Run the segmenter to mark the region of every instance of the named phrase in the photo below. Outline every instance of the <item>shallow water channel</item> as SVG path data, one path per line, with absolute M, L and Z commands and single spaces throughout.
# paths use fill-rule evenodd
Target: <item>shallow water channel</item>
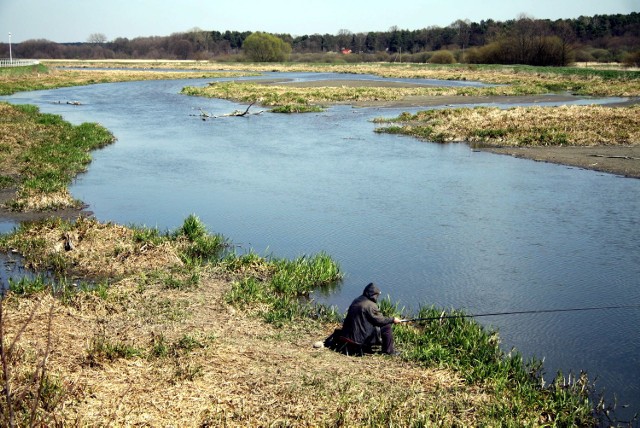
M 217 116 L 247 107 L 226 101 L 178 95 L 184 85 L 204 85 L 212 79 L 116 83 L 24 93 L 1 99 L 14 103 L 37 104 L 43 112 L 60 114 L 72 123 L 99 122 L 111 130 L 119 141 L 94 153 L 92 166 L 70 187 L 74 196 L 88 203 L 98 220 L 175 229 L 191 213 L 197 214 L 214 232 L 223 234 L 244 250 L 288 258 L 325 251 L 338 261 L 347 277 L 336 291 L 315 298 L 344 310 L 371 280 L 401 306 L 416 309 L 420 304 L 462 309 L 471 314 L 640 304 L 640 180 L 475 151 L 464 144 L 432 144 L 406 137 L 376 134 L 371 119 L 417 109 L 331 107 L 324 113 L 296 115 L 268 114 L 200 120 L 199 108 Z M 613 309 L 588 311 L 529 314 L 477 318 L 479 322 L 499 330 L 505 350 L 514 347 L 526 357 L 544 358 L 547 381 L 559 370 L 577 373 L 585 369 L 598 387 L 631 407 L 618 411 L 623 418 L 640 409 L 640 309 Z M 268 76 L 304 79 L 310 75 L 273 74 Z M 5 222 L 0 229 L 9 231 L 13 225 Z M 72 100 L 81 102 L 80 106 L 66 105 Z

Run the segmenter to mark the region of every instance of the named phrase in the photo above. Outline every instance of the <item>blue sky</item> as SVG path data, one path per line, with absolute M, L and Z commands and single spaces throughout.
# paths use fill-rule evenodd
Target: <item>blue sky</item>
M 109 41 L 118 37 L 163 36 L 186 31 L 196 27 L 206 30 L 262 31 L 298 35 L 324 33 L 336 34 L 343 29 L 353 32 L 386 31 L 394 25 L 402 29 L 416 30 L 432 26 L 445 27 L 460 18 L 477 22 L 488 19 L 500 21 L 517 18 L 521 14 L 540 19 L 576 18 L 582 15 L 608 14 L 640 12 L 640 0 L 404 0 L 400 1 L 360 0 L 325 0 L 319 1 L 295 0 L 103 0 L 0 0 L 0 42 L 8 42 L 8 33 L 12 32 L 12 41 L 17 43 L 29 39 L 45 39 L 57 42 L 85 42 L 91 33 L 103 33 Z

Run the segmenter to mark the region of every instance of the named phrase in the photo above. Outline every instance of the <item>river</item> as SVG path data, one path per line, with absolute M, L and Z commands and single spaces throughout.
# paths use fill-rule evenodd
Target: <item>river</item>
M 475 151 L 464 144 L 433 144 L 406 137 L 374 133 L 373 117 L 391 117 L 413 109 L 332 107 L 321 113 L 294 115 L 264 113 L 257 115 L 200 120 L 200 108 L 217 116 L 247 107 L 230 101 L 180 96 L 182 86 L 207 84 L 211 79 L 116 83 L 22 93 L 1 99 L 14 103 L 36 104 L 45 112 L 60 114 L 71 123 L 99 122 L 112 131 L 119 141 L 93 153 L 93 164 L 70 188 L 73 196 L 86 202 L 99 220 L 176 229 L 190 213 L 195 213 L 215 232 L 230 238 L 241 251 L 253 250 L 280 257 L 293 257 L 325 251 L 338 261 L 346 276 L 341 286 L 330 295 L 316 295 L 315 300 L 345 309 L 371 280 L 402 307 L 414 309 L 422 305 L 461 309 L 473 314 L 640 304 L 640 180 Z M 477 318 L 480 323 L 500 331 L 503 347 L 544 360 L 547 381 L 560 370 L 564 373 L 586 371 L 610 400 L 617 396 L 622 419 L 640 410 L 640 308 L 512 315 Z M 306 75 L 276 75 L 268 76 L 304 79 Z M 5 222 L 0 228 L 7 231 L 13 226 Z M 71 100 L 82 103 L 78 106 L 65 104 Z

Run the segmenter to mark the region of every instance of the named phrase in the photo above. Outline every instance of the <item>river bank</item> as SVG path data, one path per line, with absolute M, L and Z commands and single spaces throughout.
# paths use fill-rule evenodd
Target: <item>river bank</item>
M 476 146 L 475 149 L 537 161 L 553 163 L 619 175 L 634 178 L 640 178 L 640 141 L 637 145 L 627 145 L 623 146 L 595 144 L 591 146 L 556 146 L 498 147 Z M 473 105 L 507 105 L 557 103 L 569 103 L 587 100 L 591 98 L 564 94 L 548 94 L 546 95 L 499 96 L 408 96 L 398 100 L 386 101 L 360 101 L 352 104 L 357 107 L 402 108 L 429 108 L 445 106 L 451 108 Z M 356 87 L 363 86 L 363 82 L 348 80 L 329 80 L 286 84 L 295 87 Z M 623 101 L 604 105 L 622 108 L 640 104 L 640 97 L 631 97 Z M 386 87 L 415 87 L 415 85 L 398 82 L 388 82 L 370 81 L 365 84 Z
M 638 145 L 625 145 L 621 146 L 596 144 L 592 146 L 545 146 L 501 147 L 474 146 L 474 149 L 536 161 L 554 163 L 633 178 L 640 178 L 640 141 Z M 473 105 L 519 104 L 530 103 L 535 104 L 557 102 L 575 102 L 586 98 L 567 95 L 551 95 L 515 96 L 503 97 L 497 96 L 462 97 L 458 96 L 436 97 L 407 97 L 399 101 L 391 102 L 362 102 L 355 105 L 365 107 L 435 107 L 444 106 L 451 107 Z M 607 105 L 623 108 L 640 103 L 640 98 L 631 98 L 626 101 Z
M 631 178 L 640 178 L 640 146 L 602 146 L 585 147 L 573 146 L 553 147 L 549 146 L 543 147 L 514 147 L 480 148 L 484 151 L 542 162 L 547 162 L 618 175 Z
M 317 345 L 341 324 L 327 308 L 305 305 L 299 298 L 341 276 L 338 271 L 327 269 L 327 256 L 319 255 L 288 261 L 262 258 L 254 253 L 211 259 L 218 250 L 202 242 L 222 242 L 204 231 L 204 226 L 192 216 L 177 230 L 165 236 L 152 229 L 126 227 L 83 218 L 72 223 L 55 220 L 29 225 L 1 241 L 3 248 L 15 248 L 37 269 L 54 269 L 68 278 L 78 276 L 95 278 L 89 286 L 60 279 L 55 283 L 21 281 L 0 302 L 1 339 L 10 344 L 3 360 L 14 400 L 3 408 L 13 410 L 20 421 L 31 416 L 29 409 L 39 409 L 35 419 L 45 425 L 53 421 L 64 425 L 239 426 L 291 425 L 302 426 L 414 426 L 416 422 L 441 426 L 563 423 L 582 425 L 594 422 L 586 377 L 558 378 L 547 386 L 538 377 L 538 365 L 525 365 L 518 356 L 499 351 L 499 339 L 472 321 L 450 320 L 435 321 L 427 326 L 403 324 L 393 328 L 402 356 L 369 355 L 353 358 Z M 385 313 L 403 316 L 386 300 L 379 303 Z M 30 401 L 42 383 L 47 386 L 35 405 Z M 421 311 L 419 316 L 438 316 L 440 309 Z M 188 259 L 188 255 L 199 254 L 201 259 Z

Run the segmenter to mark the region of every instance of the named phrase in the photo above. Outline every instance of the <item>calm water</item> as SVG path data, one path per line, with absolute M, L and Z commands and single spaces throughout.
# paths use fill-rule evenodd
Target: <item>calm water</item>
M 118 142 L 93 154 L 93 163 L 71 188 L 74 196 L 88 203 L 98 219 L 126 224 L 143 224 L 164 230 L 177 228 L 186 216 L 195 212 L 214 232 L 224 234 L 244 249 L 288 258 L 327 250 L 340 264 L 347 277 L 336 292 L 316 299 L 344 309 L 369 281 L 377 282 L 385 294 L 409 309 L 424 305 L 460 308 L 472 313 L 640 304 L 640 180 L 479 152 L 461 144 L 437 145 L 404 137 L 374 134 L 371 118 L 395 116 L 403 110 L 334 107 L 321 114 L 289 115 L 269 114 L 202 121 L 198 116 L 200 108 L 217 115 L 246 107 L 225 101 L 187 97 L 177 94 L 184 85 L 204 85 L 208 80 L 189 80 L 109 84 L 17 94 L 4 100 L 39 105 L 42 111 L 60 114 L 73 123 L 92 121 L 101 123 L 116 135 Z M 559 370 L 578 372 L 584 368 L 610 398 L 615 392 L 621 404 L 631 404 L 622 417 L 640 409 L 640 309 L 621 309 L 478 318 L 481 323 L 499 329 L 505 349 L 515 348 L 525 355 L 544 359 L 548 380 Z M 70 100 L 81 101 L 82 106 L 65 105 Z M 305 75 L 286 75 L 300 80 Z

